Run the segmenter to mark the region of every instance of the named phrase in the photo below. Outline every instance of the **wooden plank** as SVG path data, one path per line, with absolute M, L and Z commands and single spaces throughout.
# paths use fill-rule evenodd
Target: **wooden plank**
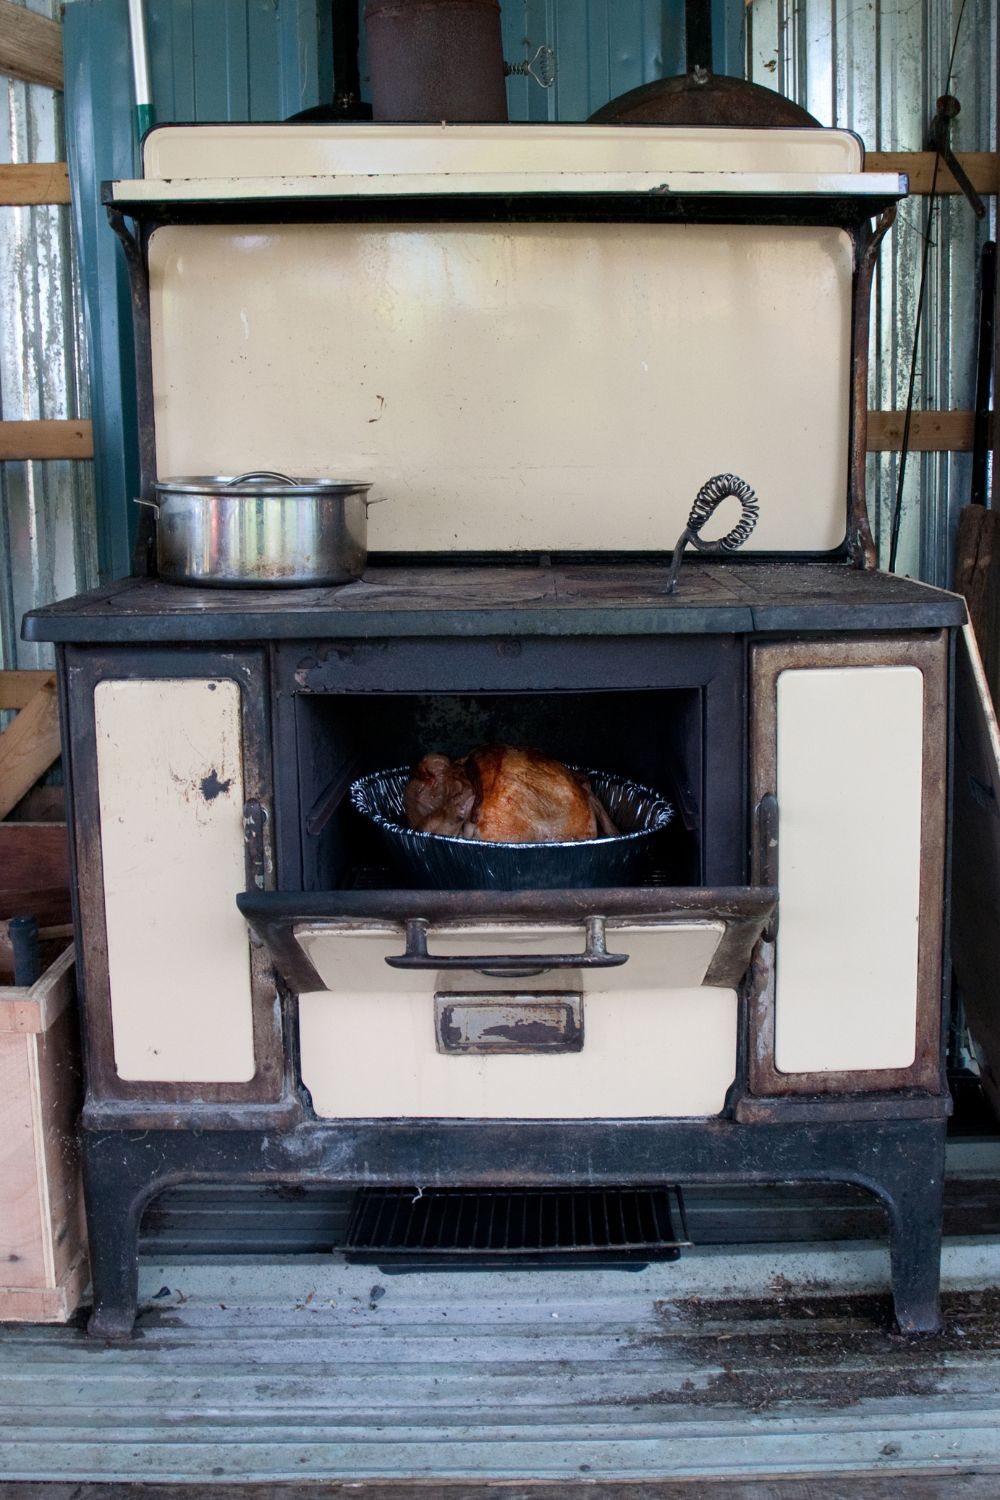
M 56 1024 L 68 1009 L 75 996 L 75 951 L 71 943 L 49 966 L 33 986 L 0 985 L 0 1040 L 12 1035 L 34 1035 L 44 1033 Z
M 59 716 L 55 676 L 51 674 L 0 737 L 0 818 L 4 817 L 60 754 Z
M 871 1475 L 846 1474 L 786 1476 L 747 1480 L 704 1476 L 653 1481 L 509 1482 L 434 1480 L 382 1481 L 315 1481 L 303 1483 L 211 1483 L 210 1500 L 340 1500 L 995 1500 L 1000 1479 L 996 1473 L 945 1472 L 938 1470 L 920 1475 L 881 1474 Z M 0 1483 L 0 1500 L 205 1500 L 206 1487 L 180 1484 L 59 1484 L 27 1482 Z
M 40 1146 L 33 1076 L 34 1036 L 7 1034 L 0 1036 L 0 1199 L 4 1208 L 0 1224 L 0 1261 L 7 1286 L 37 1287 L 46 1285 L 46 1260 L 36 1159 Z
M 0 204 L 69 203 L 70 187 L 66 163 L 0 164 Z M 866 156 L 865 169 L 871 172 L 905 172 L 909 178 L 911 194 L 925 194 L 930 191 L 935 157 L 933 152 L 907 152 L 885 153 L 872 152 Z M 976 190 L 983 194 L 997 193 L 1000 180 L 1000 154 L 987 152 L 957 153 Z M 942 165 L 938 177 L 937 191 L 948 194 L 962 191 L 946 166 Z
M 912 413 L 909 441 L 910 451 L 971 451 L 973 444 L 974 413 L 970 411 L 950 411 L 932 410 Z M 901 450 L 905 415 L 903 411 L 873 411 L 868 411 L 867 449 L 871 452 Z
M 60 205 L 70 203 L 70 187 L 67 164 L 63 162 L 46 163 L 26 163 L 0 164 L 0 206 Z
M 24 708 L 44 681 L 51 678 L 52 672 L 43 670 L 18 670 L 0 671 L 0 710 L 18 710 Z
M 0 1322 L 37 1323 L 66 1323 L 79 1305 L 89 1280 L 89 1265 L 86 1255 L 82 1251 L 56 1287 L 44 1288 L 10 1287 L 0 1284 Z M 0 1481 L 0 1500 L 12 1500 L 9 1487 Z M 47 1500 L 54 1500 L 53 1496 L 47 1495 Z
M 8 889 L 0 886 L 0 921 L 22 915 L 34 915 L 42 926 L 62 924 L 71 918 L 71 905 L 70 892 L 65 886 L 26 888 Z
M 34 1038 L 35 1048 L 41 1152 L 36 1159 L 50 1264 L 49 1289 L 61 1284 L 79 1258 L 85 1240 L 82 1181 L 75 1127 L 82 1099 L 78 1030 L 74 1011 L 66 1005 L 55 1021 Z M 73 989 L 73 964 L 63 970 L 65 988 Z
M 910 194 L 929 194 L 934 177 L 936 153 L 932 151 L 917 152 L 869 152 L 865 158 L 865 170 L 872 172 L 895 172 L 908 174 Z M 979 194 L 997 194 L 1000 183 L 1000 154 L 993 152 L 957 152 L 956 157 Z M 939 165 L 935 192 L 953 195 L 962 191 L 947 166 L 943 162 Z
M 0 421 L 0 460 L 17 461 L 67 459 L 89 459 L 93 457 L 92 423 L 88 420 L 72 419 Z
M 84 1229 L 81 1180 L 74 1128 L 81 1094 L 76 1018 L 70 1004 L 74 991 L 74 955 L 71 945 L 32 988 L 0 989 L 0 1205 L 0 1320 L 23 1319 L 64 1320 L 74 1309 L 84 1286 Z
M 0 888 L 7 890 L 19 888 L 70 888 L 68 831 L 64 823 L 24 823 L 0 822 Z
M 61 91 L 64 77 L 62 24 L 7 0 L 0 0 L 0 73 L 28 82 L 44 84 Z
M 24 823 L 49 824 L 66 822 L 66 790 L 64 785 L 49 785 L 39 783 L 21 799 L 9 815 L 9 820 Z

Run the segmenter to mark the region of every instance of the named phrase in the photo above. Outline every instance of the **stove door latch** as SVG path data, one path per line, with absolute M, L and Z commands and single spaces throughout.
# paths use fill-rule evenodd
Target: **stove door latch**
M 246 852 L 247 880 L 249 888 L 260 890 L 269 888 L 270 878 L 273 874 L 273 861 L 268 833 L 268 810 L 258 798 L 251 798 L 244 803 L 243 814 L 244 843 Z
M 734 552 L 750 538 L 759 517 L 759 503 L 755 492 L 747 482 L 738 476 L 730 473 L 713 476 L 700 489 L 692 505 L 687 524 L 674 549 L 666 586 L 664 592 L 669 595 L 676 592 L 681 563 L 686 545 L 690 543 L 699 551 L 706 553 Z M 710 541 L 702 539 L 700 532 L 708 520 L 722 502 L 731 497 L 738 499 L 742 509 L 741 517 L 734 527 L 720 539 Z

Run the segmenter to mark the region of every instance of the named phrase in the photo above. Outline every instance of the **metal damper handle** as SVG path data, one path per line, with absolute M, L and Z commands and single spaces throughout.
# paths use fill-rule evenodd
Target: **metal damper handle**
M 674 549 L 665 594 L 672 594 L 677 590 L 678 577 L 685 546 L 690 542 L 697 550 L 707 553 L 732 552 L 738 549 L 748 540 L 756 526 L 759 515 L 759 503 L 755 491 L 739 476 L 730 473 L 713 476 L 700 489 L 692 505 L 687 524 Z M 742 509 L 740 520 L 725 536 L 715 541 L 706 541 L 701 538 L 700 531 L 709 518 L 723 501 L 733 496 L 740 502 Z

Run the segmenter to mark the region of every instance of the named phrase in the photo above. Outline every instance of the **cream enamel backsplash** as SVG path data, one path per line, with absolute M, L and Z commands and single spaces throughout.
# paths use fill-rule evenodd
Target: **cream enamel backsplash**
M 158 474 L 235 473 L 258 468 L 375 482 L 368 540 L 371 550 L 671 549 L 703 480 L 720 471 L 740 473 L 758 492 L 762 514 L 751 549 L 823 553 L 843 543 L 847 510 L 851 256 L 848 237 L 833 228 L 617 224 L 329 225 L 167 227 L 154 233 L 150 249 L 152 336 Z

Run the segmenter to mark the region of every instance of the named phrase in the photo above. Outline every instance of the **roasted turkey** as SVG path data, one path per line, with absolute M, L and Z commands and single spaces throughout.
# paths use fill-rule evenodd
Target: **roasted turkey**
M 410 827 L 418 831 L 499 842 L 552 842 L 577 841 L 618 832 L 607 813 L 592 792 L 585 778 L 543 752 L 529 747 L 502 744 L 478 747 L 456 761 L 441 753 L 426 754 L 417 765 L 404 791 L 404 809 Z

